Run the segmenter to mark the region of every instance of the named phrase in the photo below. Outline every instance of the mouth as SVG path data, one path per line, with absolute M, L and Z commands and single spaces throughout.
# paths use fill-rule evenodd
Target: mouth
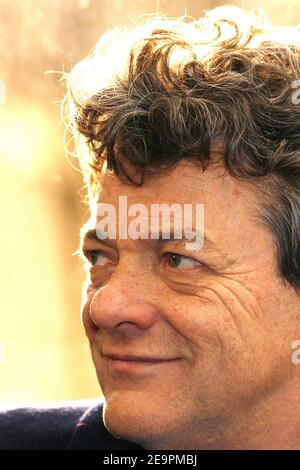
M 147 358 L 135 356 L 103 355 L 106 361 L 110 372 L 115 373 L 123 373 L 127 374 L 148 372 L 153 371 L 156 369 L 172 365 L 179 362 L 182 359 L 178 358 L 165 359 L 155 358 Z

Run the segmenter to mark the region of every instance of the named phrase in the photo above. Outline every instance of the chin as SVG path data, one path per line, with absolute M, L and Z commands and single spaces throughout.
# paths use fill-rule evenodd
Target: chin
M 105 400 L 103 411 L 103 420 L 106 428 L 114 437 L 130 441 L 142 445 L 147 440 L 147 436 L 145 436 L 145 432 L 148 427 L 145 422 L 147 419 L 144 412 L 142 412 L 136 404 L 132 406 L 121 400 L 111 400 Z
M 105 396 L 105 402 L 103 410 L 103 416 L 104 424 L 107 430 L 116 437 L 136 443 L 145 448 L 149 449 L 156 443 L 164 440 L 164 434 L 170 432 L 170 420 L 164 419 L 164 413 L 153 404 L 149 399 L 140 401 L 137 393 L 136 398 L 126 399 L 126 392 L 124 392 L 123 398 L 118 394 L 113 394 L 107 398 Z

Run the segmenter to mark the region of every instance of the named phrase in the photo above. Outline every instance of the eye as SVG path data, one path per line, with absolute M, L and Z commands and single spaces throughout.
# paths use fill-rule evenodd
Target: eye
M 166 264 L 175 269 L 186 269 L 198 267 L 202 267 L 202 263 L 192 258 L 174 253 L 166 253 L 163 255 Z
M 107 264 L 107 262 L 111 262 L 111 261 L 108 255 L 104 252 L 100 250 L 86 250 L 88 251 L 84 251 L 84 253 L 86 257 L 92 266 L 98 266 Z

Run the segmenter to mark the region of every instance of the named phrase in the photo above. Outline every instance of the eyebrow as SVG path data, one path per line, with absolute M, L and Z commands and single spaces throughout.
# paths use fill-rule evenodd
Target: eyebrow
M 174 238 L 174 230 L 172 227 L 169 231 L 165 232 L 161 230 L 155 234 L 159 238 L 152 238 L 150 237 L 145 239 L 141 238 L 135 241 L 148 242 L 153 244 L 162 245 L 172 242 L 180 244 L 182 242 L 193 242 L 195 238 L 189 239 L 183 234 L 181 238 Z M 105 237 L 102 238 L 98 236 L 99 230 L 94 229 L 90 229 L 81 233 L 81 249 L 86 241 L 94 241 L 100 244 L 105 244 L 109 246 L 113 246 L 117 240 L 112 239 Z M 203 250 L 204 248 L 208 251 L 214 251 L 219 253 L 219 254 L 223 255 L 222 251 L 220 250 L 215 241 L 214 241 L 205 234 L 204 235 L 204 239 Z M 196 232 L 193 230 L 194 234 Z

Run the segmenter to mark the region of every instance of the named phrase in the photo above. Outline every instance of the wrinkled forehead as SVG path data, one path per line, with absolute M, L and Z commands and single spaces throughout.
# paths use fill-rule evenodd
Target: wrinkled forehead
M 241 249 L 238 245 L 248 246 L 253 245 L 253 239 L 259 241 L 259 236 L 265 236 L 260 232 L 265 228 L 258 227 L 257 210 L 257 204 L 255 186 L 232 177 L 222 166 L 210 166 L 204 171 L 196 163 L 182 161 L 176 166 L 161 174 L 145 178 L 143 185 L 139 187 L 126 183 L 107 171 L 102 175 L 101 188 L 96 197 L 89 228 L 97 223 L 97 207 L 101 204 L 109 204 L 115 207 L 118 216 L 120 198 L 126 197 L 126 208 L 134 204 L 142 204 L 149 209 L 148 213 L 150 218 L 152 213 L 150 209 L 154 204 L 178 204 L 182 206 L 189 204 L 192 208 L 199 204 L 203 205 L 204 213 L 204 233 L 227 252 Z

